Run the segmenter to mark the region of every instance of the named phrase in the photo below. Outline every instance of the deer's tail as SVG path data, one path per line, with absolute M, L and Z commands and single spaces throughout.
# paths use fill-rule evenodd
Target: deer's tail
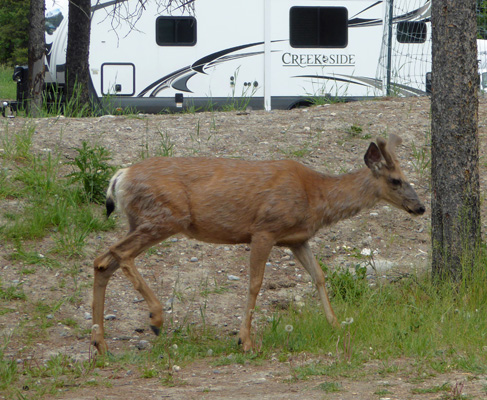
M 115 210 L 117 202 L 117 186 L 121 181 L 126 170 L 127 169 L 122 169 L 117 171 L 110 180 L 107 192 L 106 201 L 105 203 L 106 207 L 106 211 L 107 219 L 111 214 Z

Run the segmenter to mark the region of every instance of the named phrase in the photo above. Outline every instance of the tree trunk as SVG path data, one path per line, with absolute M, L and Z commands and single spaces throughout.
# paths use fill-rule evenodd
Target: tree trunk
M 91 0 L 70 0 L 69 7 L 68 37 L 66 61 L 66 101 L 70 106 L 72 110 L 76 109 L 78 110 L 89 104 L 89 84 L 90 80 L 89 71 L 89 56 L 90 38 L 91 16 Z
M 458 281 L 462 276 L 462 272 L 471 272 L 480 240 L 479 154 L 478 145 L 478 94 L 479 86 L 476 35 L 476 0 L 443 0 L 432 2 L 432 36 L 433 40 L 432 55 L 432 163 L 432 271 L 435 278 L 450 277 Z
M 31 0 L 30 5 L 30 11 L 29 18 L 30 26 L 29 30 L 28 67 L 29 97 L 27 104 L 27 112 L 34 116 L 38 115 L 42 107 L 43 95 L 42 91 L 44 84 L 45 60 L 44 61 L 45 51 L 45 31 L 44 27 L 45 21 L 45 4 L 44 0 Z

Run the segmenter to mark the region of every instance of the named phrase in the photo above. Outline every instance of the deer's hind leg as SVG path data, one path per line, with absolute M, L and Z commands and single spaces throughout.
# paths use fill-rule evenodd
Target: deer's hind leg
M 93 289 L 92 312 L 92 322 L 93 320 L 91 342 L 97 349 L 100 354 L 106 353 L 108 349 L 104 337 L 104 307 L 106 288 L 109 280 L 113 274 L 120 266 L 117 260 L 112 256 L 109 250 L 102 255 L 96 258 L 94 262 L 94 282 Z
M 95 277 L 93 303 L 93 324 L 92 342 L 96 347 L 100 353 L 105 353 L 108 348 L 103 338 L 104 331 L 103 326 L 103 319 L 105 292 L 108 281 L 113 273 L 120 267 L 125 275 L 132 283 L 134 287 L 142 296 L 146 302 L 149 309 L 150 323 L 151 328 L 157 336 L 160 332 L 163 322 L 163 313 L 162 305 L 153 292 L 144 280 L 135 266 L 134 259 L 145 250 L 169 237 L 173 233 L 169 233 L 162 235 L 153 233 L 152 231 L 146 232 L 141 229 L 136 229 L 131 232 L 123 239 L 114 245 L 106 252 L 95 260 L 94 264 L 95 268 Z
M 142 296 L 146 302 L 149 308 L 150 326 L 154 333 L 158 336 L 163 323 L 163 310 L 162 305 L 153 292 L 149 287 L 135 266 L 134 259 L 140 254 L 147 249 L 171 236 L 173 233 L 167 233 L 163 235 L 155 234 L 151 231 L 146 231 L 137 229 L 115 245 L 109 249 L 116 259 L 119 259 L 120 267 L 125 275 L 132 283 L 134 287 Z

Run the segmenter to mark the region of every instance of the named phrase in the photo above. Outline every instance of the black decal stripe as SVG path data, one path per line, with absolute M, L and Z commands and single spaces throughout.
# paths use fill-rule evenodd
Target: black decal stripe
M 300 75 L 294 77 L 299 78 L 304 78 L 319 79 L 332 80 L 336 81 L 349 83 L 356 84 L 363 86 L 370 86 L 366 84 L 365 83 L 357 82 L 353 80 L 343 78 L 339 78 L 335 76 L 330 76 L 310 75 Z M 354 78 L 352 79 L 357 79 L 355 78 Z
M 348 26 L 351 27 L 356 27 L 361 26 L 359 27 L 368 26 L 373 26 L 382 25 L 382 20 L 380 19 L 367 19 L 355 18 L 350 20 L 349 19 Z
M 187 84 L 187 83 L 193 76 L 197 74 L 197 72 L 191 72 L 191 73 L 178 79 L 171 85 L 174 89 L 185 92 L 192 93 L 192 91 L 188 89 Z
M 393 19 L 395 23 L 402 21 L 409 21 L 415 19 L 419 19 L 424 21 L 425 22 L 430 20 L 431 16 L 431 6 L 429 1 L 427 1 L 427 3 L 423 6 L 417 9 L 399 16 L 394 17 Z
M 214 66 L 224 62 L 231 61 L 242 58 L 250 57 L 252 56 L 264 54 L 264 52 L 252 52 L 250 53 L 249 53 L 234 55 L 225 56 L 218 59 L 207 64 L 208 67 Z
M 182 75 L 185 73 L 190 72 L 190 67 L 188 66 L 180 69 L 170 74 L 165 76 L 154 82 L 144 89 L 139 93 L 138 97 L 142 97 L 148 92 L 155 87 L 168 81 L 173 80 Z
M 370 9 L 374 7 L 383 2 L 384 1 L 380 0 L 373 4 L 368 7 L 367 7 L 358 13 L 351 17 L 352 18 L 353 18 Z
M 46 53 L 45 51 L 46 57 L 47 65 L 49 65 L 51 59 L 51 55 L 52 43 L 48 43 L 47 45 L 46 43 Z
M 264 52 L 252 52 L 243 54 L 229 55 L 229 53 L 250 47 L 263 44 L 262 42 L 238 46 L 213 53 L 200 59 L 191 65 L 182 68 L 155 81 L 140 92 L 137 97 L 142 97 L 152 90 L 150 94 L 151 97 L 159 93 L 159 92 L 172 86 L 174 89 L 192 93 L 187 87 L 187 83 L 192 77 L 198 73 L 206 74 L 204 71 L 205 68 L 217 65 L 224 62 L 246 57 L 262 54 Z
M 394 89 L 400 89 L 400 93 L 403 94 L 425 95 L 425 91 L 415 88 L 404 85 L 391 82 L 391 87 Z
M 258 43 L 253 43 L 234 47 L 216 52 L 206 56 L 198 60 L 190 66 L 195 71 L 200 73 L 204 73 L 204 67 L 215 60 L 228 54 L 237 51 L 250 47 L 263 44 L 265 42 L 256 42 Z

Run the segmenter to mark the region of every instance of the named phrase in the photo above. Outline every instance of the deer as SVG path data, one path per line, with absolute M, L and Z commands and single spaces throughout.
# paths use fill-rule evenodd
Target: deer
M 382 200 L 415 216 L 425 213 L 425 207 L 401 170 L 395 151 L 402 139 L 392 133 L 387 140 L 380 137 L 370 144 L 364 156 L 365 166 L 353 172 L 337 175 L 322 174 L 292 160 L 252 161 L 224 158 L 178 157 L 153 157 L 117 171 L 109 182 L 106 200 L 107 217 L 116 209 L 125 213 L 128 221 L 128 234 L 94 260 L 94 280 L 92 310 L 92 330 L 91 341 L 100 355 L 109 351 L 104 336 L 104 306 L 107 283 L 114 272 L 120 268 L 143 298 L 148 306 L 151 329 L 156 335 L 160 334 L 163 323 L 163 307 L 136 268 L 133 260 L 146 250 L 176 234 L 181 234 L 205 242 L 221 244 L 248 244 L 250 248 L 249 279 L 246 305 L 237 340 L 245 352 L 253 350 L 251 335 L 252 316 L 263 281 L 266 262 L 274 245 L 288 247 L 313 280 L 328 323 L 334 327 L 340 327 L 325 288 L 325 275 L 310 248 L 309 241 L 319 229 L 355 215 L 362 210 L 372 207 Z

